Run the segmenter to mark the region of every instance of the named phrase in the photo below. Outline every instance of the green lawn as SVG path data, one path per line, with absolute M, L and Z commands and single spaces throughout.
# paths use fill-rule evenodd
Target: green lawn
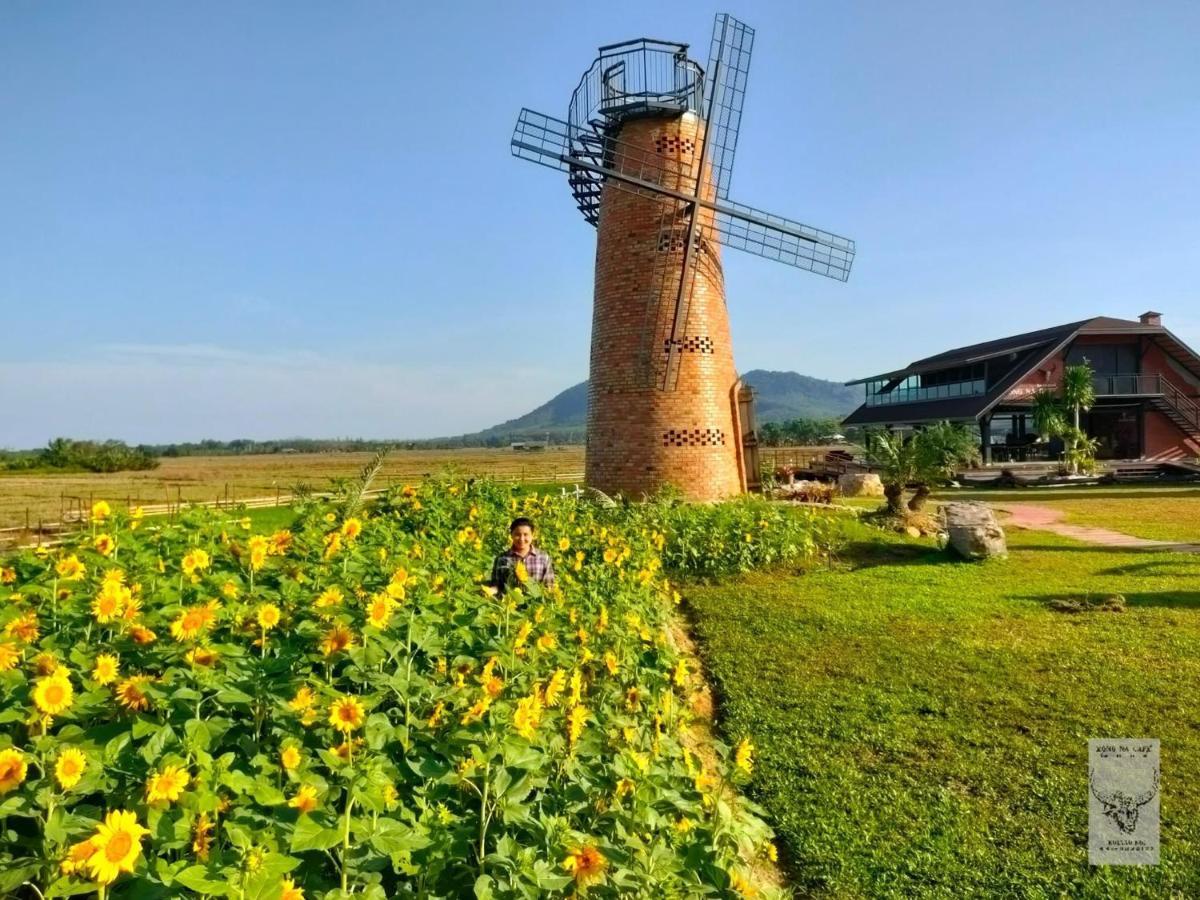
M 1167 486 L 1125 485 L 1042 489 L 943 491 L 935 495 L 940 499 L 977 499 L 996 503 L 1017 502 L 1052 506 L 1065 512 L 1065 521 L 1074 524 L 1106 528 L 1149 539 L 1159 540 L 1200 542 L 1200 485 Z
M 1039 532 L 1010 532 L 1010 559 L 979 564 L 959 563 L 931 547 L 847 522 L 850 543 L 839 568 L 802 575 L 761 573 L 715 586 L 692 586 L 686 594 L 702 650 L 720 698 L 724 727 L 731 738 L 749 732 L 760 752 L 750 793 L 763 804 L 782 838 L 783 860 L 798 892 L 823 896 L 1200 896 L 1200 556 L 1098 549 Z M 1163 744 L 1162 864 L 1156 867 L 1088 867 L 1087 862 L 1087 739 L 1091 737 L 1158 737 Z M 1087 592 L 1125 594 L 1126 612 L 1063 613 L 1049 608 L 1050 601 Z

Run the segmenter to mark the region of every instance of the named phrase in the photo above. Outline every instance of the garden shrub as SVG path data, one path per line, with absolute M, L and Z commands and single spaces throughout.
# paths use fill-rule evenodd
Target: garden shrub
M 670 574 L 685 578 L 710 579 L 735 575 L 756 568 L 784 564 L 809 562 L 825 556 L 839 544 L 841 526 L 834 518 L 818 511 L 792 508 L 749 495 L 722 503 L 705 505 L 686 503 L 668 491 L 650 503 L 628 508 L 633 519 L 656 530 L 664 536 L 661 548 L 662 562 Z
M 291 530 L 262 535 L 207 509 L 188 512 L 176 523 L 153 525 L 97 503 L 88 531 L 59 549 L 24 550 L 0 565 L 0 829 L 0 895 L 52 897 L 91 891 L 116 897 L 196 896 L 254 898 L 371 897 L 702 896 L 747 890 L 754 857 L 774 854 L 770 832 L 751 805 L 725 787 L 746 780 L 753 748 L 717 746 L 704 762 L 686 747 L 691 675 L 666 633 L 676 592 L 663 571 L 705 577 L 817 554 L 825 537 L 821 520 L 751 500 L 698 508 L 664 500 L 607 511 L 567 497 L 520 496 L 493 483 L 434 482 L 393 491 L 367 514 L 347 519 L 328 505 L 305 504 Z M 480 585 L 516 514 L 533 516 L 560 577 L 553 589 L 530 583 L 497 600 Z

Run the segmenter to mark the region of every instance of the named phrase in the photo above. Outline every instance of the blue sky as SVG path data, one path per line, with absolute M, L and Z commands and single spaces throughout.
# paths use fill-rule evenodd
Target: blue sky
M 564 177 L 510 157 L 507 140 L 522 105 L 563 116 L 571 90 L 601 44 L 643 35 L 689 42 L 704 63 L 714 7 L 612 0 L 602 15 L 574 4 L 230 3 L 48 3 L 8 0 L 0 19 L 0 446 L 38 446 L 56 434 L 142 441 L 292 436 L 420 437 L 474 430 L 524 412 L 587 375 L 594 233 L 574 211 Z M 726 255 L 727 288 L 738 368 L 787 369 L 840 380 L 885 370 L 948 347 L 1097 314 L 1131 317 L 1153 306 L 1181 338 L 1200 348 L 1200 5 L 1193 2 L 945 2 L 739 3 L 726 9 L 758 30 L 731 194 L 735 199 L 857 239 L 859 255 L 846 285 L 733 251 Z

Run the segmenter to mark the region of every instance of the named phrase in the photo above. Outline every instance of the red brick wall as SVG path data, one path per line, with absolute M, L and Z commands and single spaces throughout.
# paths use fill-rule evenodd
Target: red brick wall
M 718 243 L 702 238 L 693 254 L 695 276 L 691 284 L 685 328 L 675 345 L 667 346 L 682 265 L 685 228 L 680 202 L 636 195 L 609 184 L 603 190 L 598 228 L 590 373 L 586 482 L 599 489 L 637 498 L 671 482 L 692 499 L 712 501 L 741 491 L 737 457 L 738 434 L 730 397 L 737 376 L 734 368 Z M 689 171 L 702 139 L 702 126 L 694 113 L 677 118 L 645 118 L 628 121 L 619 132 L 623 147 L 612 164 L 635 173 L 647 158 L 673 169 L 664 181 L 678 187 L 681 172 Z M 679 360 L 675 390 L 658 389 L 670 353 Z M 701 224 L 712 220 L 701 214 Z
M 1144 445 L 1143 456 L 1148 459 L 1159 460 L 1183 459 L 1200 457 L 1200 442 L 1189 438 L 1167 417 L 1156 410 L 1146 409 L 1144 416 Z
M 1148 346 L 1142 360 L 1142 374 L 1157 374 L 1161 375 L 1185 395 L 1194 399 L 1200 398 L 1200 390 L 1195 383 L 1191 382 L 1168 363 L 1168 355 L 1156 344 Z

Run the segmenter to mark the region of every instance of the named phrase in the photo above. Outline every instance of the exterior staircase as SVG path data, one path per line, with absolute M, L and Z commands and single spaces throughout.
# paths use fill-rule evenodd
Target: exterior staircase
M 1097 376 L 1093 383 L 1097 397 L 1134 396 L 1146 398 L 1155 409 L 1163 413 L 1187 435 L 1194 440 L 1200 440 L 1200 407 L 1196 400 L 1187 396 L 1169 380 L 1158 374 L 1145 375 L 1131 375 Z
M 590 169 L 578 166 L 571 166 L 568 173 L 568 182 L 578 208 L 588 223 L 594 226 L 598 223 L 600 200 L 604 179 L 600 174 Z M 603 119 L 589 119 L 586 128 L 572 131 L 570 151 L 571 158 L 579 158 L 599 166 L 605 165 L 606 123 Z
M 1172 387 L 1174 398 L 1169 392 L 1150 398 L 1153 407 L 1165 415 L 1187 435 L 1196 440 L 1200 440 L 1200 409 L 1195 402 Z

